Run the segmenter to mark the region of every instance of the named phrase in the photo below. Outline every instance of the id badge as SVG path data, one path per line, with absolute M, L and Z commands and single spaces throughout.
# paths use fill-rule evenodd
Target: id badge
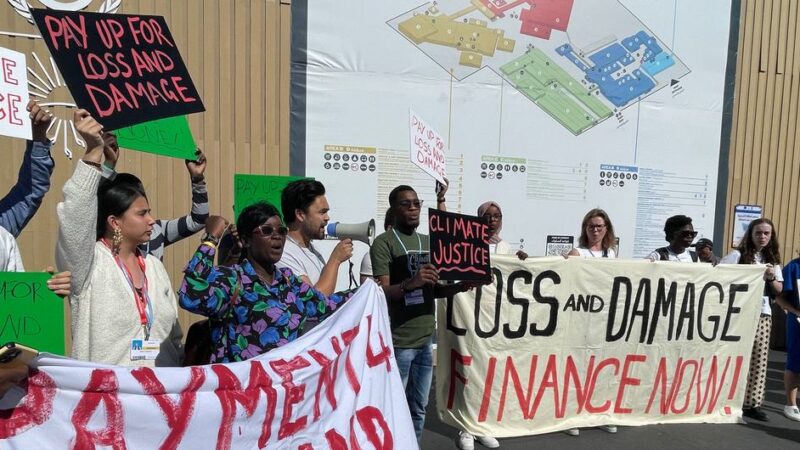
M 423 289 L 418 289 L 413 291 L 405 293 L 405 306 L 411 306 L 420 304 L 424 303 Z
M 155 340 L 133 339 L 130 345 L 130 357 L 131 361 L 150 360 L 155 360 L 160 352 L 161 340 Z

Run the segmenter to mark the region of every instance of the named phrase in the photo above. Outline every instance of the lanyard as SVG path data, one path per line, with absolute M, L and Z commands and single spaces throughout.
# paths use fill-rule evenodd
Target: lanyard
M 113 255 L 115 262 L 122 271 L 131 288 L 140 318 L 140 320 L 146 341 L 150 336 L 150 332 L 153 322 L 153 308 L 152 301 L 148 293 L 148 283 L 145 271 L 145 260 L 137 248 L 137 261 L 142 273 L 144 282 L 141 291 L 136 288 L 131 273 L 117 255 Z M 104 238 L 103 242 L 108 246 Z
M 410 254 L 408 250 L 402 241 L 394 228 L 392 230 L 397 240 L 403 249 L 406 255 Z M 421 238 L 420 238 L 419 234 L 415 232 L 416 236 L 418 240 L 418 244 L 419 252 L 422 252 Z

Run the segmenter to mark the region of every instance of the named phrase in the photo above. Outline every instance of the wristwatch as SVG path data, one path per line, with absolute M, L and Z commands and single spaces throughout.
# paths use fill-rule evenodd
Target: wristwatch
M 219 243 L 219 238 L 216 237 L 209 233 L 205 233 L 201 238 L 201 242 L 208 242 L 213 243 L 216 247 Z

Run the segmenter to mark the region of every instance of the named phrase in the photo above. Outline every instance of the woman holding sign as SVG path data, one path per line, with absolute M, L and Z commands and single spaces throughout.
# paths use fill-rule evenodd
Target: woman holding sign
M 326 296 L 309 285 L 287 268 L 277 268 L 276 263 L 281 259 L 288 231 L 275 207 L 264 201 L 245 208 L 239 216 L 236 227 L 244 248 L 244 256 L 241 263 L 229 267 L 213 265 L 219 241 L 229 224 L 215 216 L 209 219 L 208 233 L 184 271 L 184 279 L 179 292 L 181 307 L 191 312 L 210 318 L 212 350 L 210 363 L 243 361 L 295 340 L 307 319 L 313 317 L 326 318 L 352 294 Z
M 768 417 L 760 408 L 764 400 L 770 336 L 771 330 L 771 303 L 783 288 L 783 276 L 779 266 L 781 259 L 777 233 L 771 220 L 764 218 L 760 218 L 752 221 L 738 247 L 721 260 L 721 264 L 766 264 L 764 275 L 765 287 L 762 299 L 762 309 L 753 346 L 743 409 L 744 416 L 761 421 L 767 421 Z
M 74 124 L 87 144 L 87 150 L 71 177 L 64 186 L 64 201 L 58 204 L 59 235 L 56 254 L 59 269 L 72 271 L 73 287 L 70 297 L 72 316 L 72 357 L 76 359 L 125 366 L 179 366 L 182 358 L 181 331 L 177 318 L 177 303 L 168 274 L 158 257 L 143 254 L 137 247 L 150 241 L 154 223 L 145 192 L 132 184 L 103 180 L 101 168 L 104 146 L 101 125 L 84 110 L 74 112 Z
M 601 257 L 604 258 L 616 258 L 617 256 L 615 249 L 616 241 L 613 226 L 607 213 L 603 209 L 596 208 L 591 210 L 584 216 L 581 227 L 581 234 L 579 238 L 579 246 L 572 249 L 567 256 Z

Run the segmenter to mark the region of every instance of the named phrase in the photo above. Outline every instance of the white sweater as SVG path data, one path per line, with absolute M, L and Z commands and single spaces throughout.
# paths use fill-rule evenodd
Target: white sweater
M 145 261 L 149 295 L 153 303 L 154 317 L 150 338 L 163 341 L 158 359 L 131 361 L 130 356 L 131 339 L 145 339 L 133 293 L 122 270 L 118 267 L 110 250 L 95 238 L 98 206 L 97 195 L 101 172 L 79 161 L 75 172 L 63 187 L 64 201 L 58 204 L 59 236 L 56 251 L 56 259 L 59 271 L 72 271 L 71 313 L 72 345 L 71 357 L 80 360 L 123 366 L 180 366 L 183 355 L 181 330 L 178 322 L 177 300 L 167 273 L 161 261 L 148 254 Z

